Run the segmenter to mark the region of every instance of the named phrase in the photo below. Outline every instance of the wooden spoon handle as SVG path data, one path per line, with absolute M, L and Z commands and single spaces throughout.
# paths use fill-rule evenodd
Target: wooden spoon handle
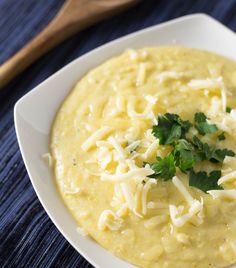
M 111 9 L 108 5 L 107 7 L 101 6 L 91 6 L 85 4 L 90 2 L 89 1 L 77 0 L 78 1 L 68 0 L 61 9 L 57 16 L 49 23 L 47 27 L 25 46 L 12 57 L 0 66 L 0 89 L 16 76 L 24 70 L 31 64 L 41 56 L 58 44 L 70 36 L 79 31 L 123 9 L 128 6 L 123 5 L 121 8 Z M 79 17 L 78 14 L 78 9 L 79 11 Z
M 47 27 L 12 57 L 0 66 L 0 88 L 7 84 L 9 81 L 19 74 L 24 70 L 31 64 L 41 56 L 55 46 L 68 37 L 73 34 L 73 25 L 65 25 L 61 23 L 61 18 L 64 14 L 64 6 L 63 6 L 60 13 L 49 23 Z M 85 27 L 87 26 L 82 23 L 81 22 L 81 30 L 83 25 Z
M 45 53 L 65 39 L 70 35 L 69 32 L 65 32 L 61 33 L 61 29 L 55 27 L 53 23 L 48 26 L 39 34 L 25 46 L 20 50 L 13 56 L 2 65 L 0 67 L 0 88 L 7 84 L 12 79 L 23 71 L 36 60 Z

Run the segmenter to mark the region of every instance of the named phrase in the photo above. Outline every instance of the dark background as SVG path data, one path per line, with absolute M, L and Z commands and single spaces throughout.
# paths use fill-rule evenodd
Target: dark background
M 145 0 L 132 9 L 94 26 L 74 36 L 44 56 L 10 84 L 0 94 L 0 216 L 0 263 L 1 267 L 75 267 L 93 267 L 77 253 L 62 236 L 53 224 L 42 207 L 33 189 L 25 169 L 18 147 L 13 122 L 13 105 L 23 95 L 63 66 L 84 53 L 109 41 L 140 29 L 168 20 L 191 13 L 203 12 L 211 15 L 235 31 L 236 27 L 236 0 L 156 0 Z M 64 1 L 60 0 L 0 0 L 0 63 L 2 63 L 19 49 L 42 29 L 54 16 Z

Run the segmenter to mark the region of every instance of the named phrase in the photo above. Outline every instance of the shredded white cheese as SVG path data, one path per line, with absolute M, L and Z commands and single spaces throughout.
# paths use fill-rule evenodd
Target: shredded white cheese
M 120 217 L 125 217 L 123 216 L 127 215 L 128 209 L 128 205 L 126 204 L 122 204 L 118 210 L 116 212 L 117 216 Z
M 64 188 L 63 191 L 64 194 L 75 195 L 76 194 L 80 194 L 82 192 L 80 188 L 78 187 L 73 187 L 73 189 L 68 189 Z
M 126 163 L 128 166 L 130 170 L 138 169 L 139 167 L 136 165 L 134 160 L 132 159 L 128 159 L 127 158 Z
M 147 212 L 147 197 L 148 193 L 151 188 L 151 187 L 153 184 L 157 184 L 157 183 L 156 179 L 149 179 L 145 184 L 143 188 L 142 195 L 142 214 L 144 214 L 144 216 Z
M 148 201 L 147 208 L 150 209 L 164 209 L 168 208 L 168 205 L 166 203 L 160 202 L 156 202 L 150 201 L 149 203 Z
M 135 106 L 136 102 L 135 104 L 134 98 L 130 98 L 127 104 L 127 113 L 130 118 L 134 120 L 140 119 L 145 120 L 152 120 L 153 124 L 157 124 L 157 120 L 153 110 L 154 105 L 156 104 L 157 98 L 150 95 L 147 95 L 145 98 L 147 102 L 147 104 L 143 112 L 141 113 L 136 112 Z
M 119 142 L 115 137 L 110 136 L 108 139 L 108 140 L 112 146 L 113 146 L 117 153 L 120 159 L 125 160 L 127 156 L 127 153 L 126 152 Z
M 147 70 L 146 69 L 146 64 L 144 63 L 140 63 L 138 68 L 138 72 L 137 76 L 136 83 L 138 86 L 142 86 L 145 83 Z
M 127 183 L 121 183 L 121 188 L 127 204 L 130 210 L 133 210 L 134 206 L 134 199 L 132 191 L 130 187 Z
M 144 97 L 146 101 L 147 101 L 152 104 L 155 105 L 157 101 L 157 98 L 151 95 L 145 95 L 145 97 Z
M 211 190 L 206 192 L 208 193 L 214 198 L 212 199 L 221 198 L 232 199 L 236 199 L 236 190 L 234 189 L 231 189 L 227 190 Z
M 182 226 L 194 216 L 196 215 L 197 217 L 197 223 L 200 224 L 203 222 L 203 199 L 201 199 L 201 202 L 193 198 L 187 190 L 183 183 L 179 179 L 176 175 L 172 180 L 174 184 L 189 205 L 190 206 L 188 211 L 186 214 L 182 215 L 181 214 L 183 210 L 183 207 L 178 208 L 174 205 L 169 205 L 169 210 L 171 219 L 174 225 L 178 226 L 176 227 L 180 227 Z
M 95 132 L 86 140 L 84 142 L 81 146 L 81 148 L 85 151 L 87 151 L 95 145 L 96 145 L 96 141 L 100 140 L 106 136 L 106 135 L 110 133 L 112 129 L 110 127 L 106 126 L 103 127 L 99 129 Z
M 121 228 L 123 221 L 123 219 L 122 219 L 116 215 L 113 211 L 109 210 L 104 210 L 101 214 L 98 221 L 98 229 L 101 230 L 106 230 L 107 228 L 113 231 L 119 230 Z
M 87 236 L 88 234 L 88 232 L 81 227 L 77 227 L 76 230 L 81 236 Z
M 209 118 L 213 118 L 221 112 L 222 107 L 222 103 L 220 98 L 216 96 L 213 96 L 211 99 L 211 105 L 208 110 L 207 113 L 207 114 Z
M 225 175 L 218 180 L 218 185 L 223 184 L 221 183 L 225 183 L 236 179 L 236 171 L 234 171 L 230 173 L 226 175 Z
M 167 215 L 159 215 L 155 216 L 145 221 L 144 224 L 145 228 L 150 229 L 152 229 L 158 225 L 163 223 L 167 221 L 168 217 Z
M 127 172 L 127 167 L 126 163 L 122 162 L 119 162 L 116 169 L 116 174 L 123 174 Z
M 183 196 L 190 206 L 194 203 L 194 199 L 193 198 L 187 190 L 183 183 L 181 181 L 177 176 L 174 176 L 172 180 L 173 183 L 179 191 Z
M 176 236 L 177 241 L 178 241 L 183 244 L 189 244 L 189 240 L 190 240 L 188 235 L 187 235 L 184 233 L 178 233 Z
M 217 88 L 219 87 L 219 83 L 222 79 L 222 77 L 217 77 L 219 78 L 214 78 L 208 79 L 210 78 L 204 79 L 196 79 L 196 80 L 194 79 L 189 82 L 188 85 L 191 89 L 195 90 L 209 88 Z
M 230 112 L 230 114 L 226 113 L 220 113 L 219 111 L 214 115 L 212 116 L 212 120 L 214 117 L 214 122 L 217 126 L 220 129 L 226 132 L 232 136 L 235 136 L 236 134 L 236 121 L 232 116 Z
M 140 156 L 143 160 L 147 160 L 150 157 L 155 153 L 156 153 L 157 150 L 159 145 L 157 138 L 156 140 L 154 140 L 144 153 L 140 154 Z
M 230 116 L 236 121 L 236 109 L 232 109 L 230 112 Z
M 97 159 L 99 163 L 101 168 L 104 170 L 106 169 L 109 163 L 111 163 L 112 159 L 113 159 L 112 154 L 107 147 L 100 147 L 99 151 L 97 153 Z
M 149 103 L 147 105 L 145 109 L 142 113 L 137 113 L 135 110 L 134 103 L 130 101 L 129 101 L 127 105 L 127 112 L 129 117 L 133 119 L 137 119 L 137 118 L 146 120 L 149 119 L 153 119 L 153 115 L 152 108 L 153 104 Z
M 129 55 L 131 60 L 135 60 L 138 59 L 138 52 L 136 50 L 132 49 L 127 49 L 127 51 Z
M 139 146 L 141 142 L 140 140 L 136 140 L 136 141 L 131 142 L 125 149 L 130 153 L 137 149 L 138 145 Z
M 125 111 L 125 99 L 123 95 L 117 95 L 116 98 L 116 106 L 117 108 L 120 112 Z
M 200 212 L 202 210 L 203 206 L 203 202 L 199 202 L 198 200 L 194 200 L 190 207 L 188 211 L 189 212 L 183 215 L 179 216 L 179 211 L 177 207 L 174 205 L 169 205 L 169 209 L 170 217 L 172 221 L 172 222 L 175 226 L 180 227 L 184 225 L 187 222 L 194 216 Z M 201 223 L 200 221 L 199 224 Z
M 215 78 L 221 75 L 222 67 L 222 65 L 220 64 L 208 64 L 207 66 L 209 73 L 213 79 L 214 78 Z
M 191 75 L 192 74 L 188 72 L 184 72 L 168 71 L 164 71 L 166 72 L 162 72 L 156 76 L 156 79 L 160 81 L 158 82 L 162 82 L 160 83 L 167 81 L 165 80 L 174 79 L 179 79 L 183 77 L 187 77 Z
M 106 147 L 111 149 L 112 147 L 112 145 L 110 144 L 111 143 L 105 140 L 99 140 L 101 141 L 96 141 L 96 146 L 98 147 L 102 147 L 100 148 L 105 147 Z
M 224 158 L 223 165 L 224 167 L 225 165 L 228 166 L 232 167 L 236 169 L 236 157 L 227 156 Z
M 141 197 L 143 190 L 144 185 L 141 183 L 139 183 L 137 187 L 136 192 L 134 198 L 135 206 L 133 211 L 135 214 L 137 216 L 141 218 L 143 217 L 138 211 L 138 209 L 141 204 Z
M 219 88 L 221 93 L 222 106 L 222 110 L 225 112 L 226 111 L 227 103 L 226 88 L 222 77 L 221 76 L 216 78 L 211 78 L 195 80 L 191 80 L 188 84 L 189 87 L 194 90 L 205 89 L 212 89 Z
M 223 165 L 222 174 L 224 175 L 218 181 L 218 185 L 223 184 L 221 183 L 233 182 L 234 187 L 236 188 L 236 157 L 233 157 L 227 156 L 224 158 Z
M 43 160 L 47 163 L 48 167 L 52 167 L 52 157 L 50 153 L 49 152 L 42 155 Z

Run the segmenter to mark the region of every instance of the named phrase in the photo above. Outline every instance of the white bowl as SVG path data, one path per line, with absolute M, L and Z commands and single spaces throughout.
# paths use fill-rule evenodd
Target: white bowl
M 14 117 L 17 136 L 23 159 L 31 181 L 41 203 L 51 219 L 59 230 L 74 248 L 96 267 L 107 268 L 130 268 L 134 266 L 114 256 L 91 239 L 87 237 L 83 237 L 76 232 L 77 224 L 63 203 L 58 192 L 51 172 L 42 160 L 41 155 L 48 152 L 51 125 L 58 109 L 63 100 L 75 84 L 87 71 L 108 59 L 120 53 L 127 48 L 133 48 L 149 46 L 169 45 L 175 43 L 181 45 L 203 49 L 215 52 L 236 60 L 236 55 L 235 51 L 236 43 L 236 35 L 224 26 L 207 15 L 201 14 L 197 14 L 183 17 L 152 27 L 137 32 L 109 43 L 94 50 L 75 60 L 60 70 L 23 97 L 16 103 L 14 111 Z

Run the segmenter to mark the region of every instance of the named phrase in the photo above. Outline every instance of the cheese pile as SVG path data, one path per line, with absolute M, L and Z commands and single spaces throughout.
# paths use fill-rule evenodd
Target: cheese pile
M 152 135 L 151 130 L 152 125 L 158 123 L 155 114 L 154 109 L 158 102 L 158 94 L 154 96 L 148 95 L 145 96 L 146 105 L 143 112 L 137 112 L 135 98 L 130 97 L 127 101 L 122 95 L 117 94 L 115 97 L 115 107 L 112 108 L 109 114 L 111 117 L 123 112 L 127 113 L 127 116 L 133 120 L 142 120 L 148 122 L 150 128 L 144 134 L 142 139 L 136 141 L 133 137 L 134 134 L 132 129 L 128 129 L 123 136 L 116 133 L 114 128 L 107 126 L 103 126 L 96 131 L 84 141 L 81 147 L 84 152 L 94 151 L 94 160 L 99 166 L 99 171 L 98 175 L 102 181 L 111 182 L 114 186 L 114 194 L 110 204 L 110 207 L 102 212 L 98 221 L 98 228 L 101 230 L 120 230 L 125 217 L 132 213 L 138 217 L 144 218 L 148 210 L 155 208 L 166 208 L 165 204 L 152 202 L 148 197 L 149 193 L 153 188 L 158 187 L 158 180 L 147 177 L 154 173 L 148 164 L 144 166 L 140 165 L 152 157 L 162 153 L 159 147 L 158 140 Z M 179 73 L 175 71 L 161 72 L 156 78 L 160 84 L 173 79 L 177 80 L 183 77 L 189 80 L 187 86 L 188 90 L 203 90 L 206 95 L 211 91 L 219 91 L 221 98 L 214 96 L 212 98 L 212 104 L 207 114 L 219 128 L 231 135 L 236 135 L 236 109 L 226 114 L 227 100 L 227 91 L 222 76 L 196 80 L 191 79 L 192 73 Z M 204 223 L 204 202 L 202 197 L 198 200 L 193 198 L 182 181 L 176 175 L 171 181 L 185 200 L 186 206 L 173 204 L 168 205 L 168 214 L 158 215 L 144 221 L 145 228 L 152 228 L 170 218 L 174 226 L 179 227 L 183 226 L 186 222 L 191 221 L 198 225 Z M 212 190 L 207 192 L 214 198 L 221 198 L 236 199 L 236 158 L 230 157 L 226 157 L 223 164 L 223 176 L 219 179 L 218 184 L 228 185 L 228 188 L 224 190 Z M 137 77 L 136 84 L 141 85 L 145 84 L 147 69 L 150 67 L 144 63 L 140 63 L 137 73 Z M 134 51 L 130 51 L 130 57 L 135 60 L 137 56 Z M 136 151 L 137 146 L 143 150 Z M 213 76 L 216 75 L 213 71 Z
M 158 145 L 157 141 L 153 137 L 151 141 L 145 140 L 148 149 L 142 154 L 133 154 L 132 152 L 134 148 L 142 143 L 142 141 L 137 141 L 131 142 L 128 146 L 124 147 L 121 145 L 122 138 L 107 134 L 113 130 L 105 126 L 98 130 L 83 143 L 82 148 L 83 150 L 88 151 L 89 149 L 96 148 L 95 153 L 95 158 L 96 158 L 101 170 L 100 177 L 102 181 L 108 181 L 114 183 L 114 195 L 110 206 L 117 210 L 115 214 L 112 210 L 105 210 L 101 215 L 98 224 L 99 229 L 103 229 L 107 227 L 112 230 L 114 230 L 118 228 L 122 222 L 120 217 L 126 216 L 129 210 L 141 218 L 147 213 L 147 199 L 148 193 L 152 186 L 158 182 L 154 179 L 148 179 L 144 185 L 143 183 L 149 175 L 153 174 L 153 171 L 148 164 L 143 167 L 138 167 L 133 158 L 141 157 L 140 158 L 145 159 L 151 154 L 150 146 L 155 149 Z M 113 173 L 107 171 L 109 165 L 115 165 L 116 167 Z M 150 136 L 150 131 L 146 132 L 145 137 Z

